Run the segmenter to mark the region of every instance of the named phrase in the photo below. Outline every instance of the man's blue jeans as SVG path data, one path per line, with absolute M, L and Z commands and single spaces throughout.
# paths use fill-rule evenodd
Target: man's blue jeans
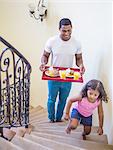
M 63 113 L 65 106 L 67 98 L 70 92 L 72 83 L 70 82 L 61 82 L 49 80 L 48 83 L 48 100 L 47 104 L 48 112 L 48 117 L 51 121 L 55 120 L 60 121 L 63 115 Z M 58 94 L 59 98 L 59 99 L 56 112 L 56 117 L 55 114 L 55 104 L 57 96 Z

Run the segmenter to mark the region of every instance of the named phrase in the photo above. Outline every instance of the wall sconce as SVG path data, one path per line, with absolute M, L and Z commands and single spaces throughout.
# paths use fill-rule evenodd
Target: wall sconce
M 39 0 L 37 7 L 36 7 L 34 3 L 31 3 L 27 6 L 29 6 L 29 10 L 30 16 L 35 18 L 37 20 L 41 20 L 42 23 L 43 19 L 45 19 L 47 16 L 47 6 L 45 6 L 44 1 L 45 0 Z

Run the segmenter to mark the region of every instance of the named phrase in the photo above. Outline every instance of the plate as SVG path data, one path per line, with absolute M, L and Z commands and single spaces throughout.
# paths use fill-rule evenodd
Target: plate
M 71 78 L 75 77 L 73 76 L 75 75 L 67 74 L 66 73 L 66 77 Z
M 48 69 L 46 72 L 45 70 L 45 75 L 49 76 L 50 77 L 58 77 L 59 76 L 59 72 L 58 74 L 50 74 Z
M 74 72 L 74 74 L 70 74 L 68 73 L 67 72 L 66 77 L 70 78 L 74 78 L 74 75 L 77 76 L 78 80 L 81 76 L 79 72 Z

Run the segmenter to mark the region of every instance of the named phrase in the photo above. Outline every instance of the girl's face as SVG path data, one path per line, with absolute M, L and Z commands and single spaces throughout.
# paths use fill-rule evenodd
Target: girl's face
M 89 89 L 87 91 L 87 96 L 89 101 L 93 103 L 96 101 L 99 96 L 99 92 L 97 90 Z

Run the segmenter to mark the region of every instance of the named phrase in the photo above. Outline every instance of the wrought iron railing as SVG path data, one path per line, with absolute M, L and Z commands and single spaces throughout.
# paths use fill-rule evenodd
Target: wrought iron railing
M 0 55 L 0 130 L 2 130 L 4 126 L 5 127 L 9 127 L 9 128 L 13 126 L 17 127 L 18 126 L 28 126 L 29 122 L 29 107 L 30 87 L 30 79 L 31 67 L 29 63 L 22 54 L 19 53 L 14 47 L 1 37 L 0 38 L 0 44 L 4 45 L 5 47 L 4 51 L 3 49 Z

